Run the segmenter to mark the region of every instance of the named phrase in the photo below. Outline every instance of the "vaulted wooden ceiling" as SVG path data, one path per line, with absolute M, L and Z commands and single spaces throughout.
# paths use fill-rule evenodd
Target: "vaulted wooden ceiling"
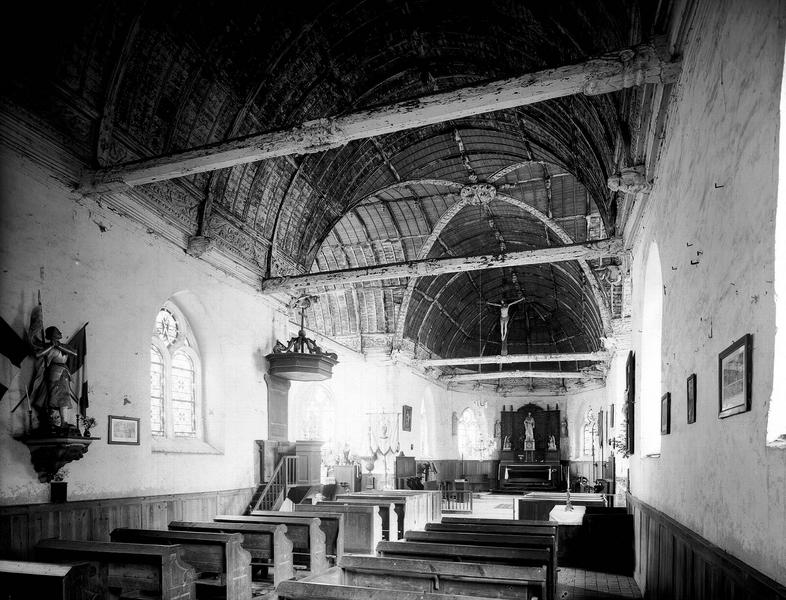
M 5 96 L 44 119 L 71 141 L 73 150 L 88 168 L 108 167 L 327 118 L 574 63 L 649 40 L 663 31 L 669 4 L 652 0 L 582 0 L 458 2 L 454 0 L 366 0 L 234 3 L 201 1 L 129 4 L 117 1 L 64 3 L 43 15 L 34 7 L 16 7 L 17 35 L 5 40 L 3 50 L 19 58 L 10 67 Z M 107 193 L 107 202 L 127 203 L 129 197 L 165 221 L 186 243 L 202 238 L 207 245 L 191 252 L 246 280 L 443 257 L 490 254 L 549 247 L 613 236 L 618 228 L 618 196 L 607 188 L 606 180 L 621 169 L 651 160 L 651 138 L 659 133 L 662 87 L 650 83 L 600 95 L 573 95 L 353 141 L 325 151 L 276 157 Z M 314 287 L 321 300 L 307 314 L 309 326 L 360 350 L 408 348 L 417 357 L 462 357 L 500 353 L 498 311 L 482 302 L 526 298 L 511 313 L 509 353 L 597 352 L 602 338 L 612 335 L 610 289 L 594 276 L 599 262 L 572 261 Z M 479 203 L 470 197 L 475 184 L 491 184 L 493 199 Z M 576 370 L 592 363 L 577 361 L 566 368 Z

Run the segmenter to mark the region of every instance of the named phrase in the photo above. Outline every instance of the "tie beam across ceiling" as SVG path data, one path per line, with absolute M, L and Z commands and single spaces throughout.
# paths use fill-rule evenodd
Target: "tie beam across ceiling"
M 121 190 L 128 186 L 136 186 L 226 168 L 281 156 L 321 152 L 342 146 L 352 141 L 370 138 L 462 118 L 579 94 L 593 95 L 609 93 L 648 83 L 666 84 L 676 81 L 682 64 L 659 50 L 663 45 L 660 40 L 619 50 L 582 62 L 422 97 L 343 115 L 309 121 L 290 129 L 259 133 L 218 143 L 87 172 L 81 182 L 78 191 L 86 194 Z
M 606 258 L 620 255 L 623 251 L 622 241 L 616 237 L 601 240 L 515 252 L 497 255 L 486 255 L 415 260 L 407 262 L 314 273 L 288 277 L 271 278 L 264 281 L 261 287 L 263 293 L 287 293 L 296 294 L 313 287 L 357 283 L 387 279 L 430 276 L 452 273 L 576 260 Z

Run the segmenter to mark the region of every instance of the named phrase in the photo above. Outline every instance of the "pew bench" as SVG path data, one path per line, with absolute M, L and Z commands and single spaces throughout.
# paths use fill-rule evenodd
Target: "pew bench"
M 550 590 L 556 592 L 557 542 L 557 533 L 530 535 L 512 532 L 504 533 L 485 533 L 458 531 L 407 531 L 404 539 L 409 542 L 418 542 L 434 544 L 478 546 L 545 549 L 548 553 L 547 574 L 547 583 Z
M 396 494 L 386 492 L 373 494 L 365 492 L 356 494 L 337 494 L 335 500 L 342 501 L 356 499 L 366 499 L 357 501 L 375 502 L 379 504 L 394 504 L 399 524 L 399 537 L 407 530 L 414 530 L 423 529 L 430 518 L 431 510 L 428 496 L 424 494 L 416 494 L 416 492 L 408 492 Z
M 216 591 L 228 600 L 250 600 L 252 596 L 251 583 L 251 554 L 242 547 L 243 536 L 238 533 L 152 530 L 127 528 L 118 528 L 111 532 L 110 539 L 115 542 L 180 545 L 183 549 L 183 560 L 195 568 L 197 597 L 214 596 Z
M 287 536 L 287 527 L 283 525 L 256 523 L 226 523 L 171 521 L 169 525 L 169 530 L 175 532 L 235 533 L 242 535 L 242 548 L 250 554 L 251 565 L 262 570 L 264 576 L 268 577 L 268 571 L 272 568 L 274 586 L 282 581 L 294 578 L 293 551 L 293 545 Z
M 345 516 L 337 512 L 322 512 L 318 513 L 311 511 L 303 511 L 302 514 L 294 514 L 294 512 L 276 511 L 269 511 L 253 510 L 250 515 L 244 515 L 244 517 L 272 517 L 276 518 L 281 516 L 303 518 L 319 518 L 321 528 L 325 534 L 326 554 L 328 558 L 334 561 L 344 553 L 345 533 Z
M 332 505 L 326 506 L 321 503 L 311 505 L 294 504 L 294 513 L 285 514 L 297 514 L 316 515 L 340 513 L 345 516 L 344 525 L 343 550 L 347 552 L 363 554 L 374 554 L 378 542 L 382 540 L 382 520 L 378 506 L 374 505 L 367 506 L 359 504 L 345 505 Z
M 147 598 L 159 598 L 163 600 L 190 600 L 195 598 L 195 570 L 183 560 L 183 550 L 180 546 L 88 541 L 79 541 L 52 539 L 43 539 L 34 548 L 36 558 L 47 561 L 75 561 L 92 563 L 96 568 L 97 579 L 102 589 L 113 588 L 119 590 L 120 599 Z
M 333 501 L 324 501 L 317 503 L 323 506 L 343 506 L 354 505 L 377 506 L 382 522 L 381 529 L 382 541 L 394 541 L 401 538 L 403 534 L 403 524 L 399 520 L 399 514 L 396 510 L 394 504 L 380 501 L 375 499 L 356 497 L 358 498 L 350 498 Z
M 485 600 L 491 600 L 487 597 L 433 593 L 428 593 L 386 589 L 371 589 L 363 587 L 301 581 L 287 581 L 278 586 L 273 597 L 279 600 Z
M 381 493 L 388 495 L 399 496 L 416 496 L 424 499 L 427 507 L 427 522 L 437 522 L 441 519 L 442 513 L 442 493 L 437 487 L 433 490 L 429 490 L 425 489 L 421 490 L 386 490 L 383 492 L 376 490 L 366 490 L 354 493 L 354 495 L 366 496 L 371 495 L 378 495 Z
M 274 511 L 278 516 L 250 516 L 220 515 L 213 518 L 215 523 L 252 524 L 258 523 L 275 525 L 282 524 L 287 526 L 286 536 L 291 540 L 293 547 L 293 562 L 295 566 L 307 569 L 313 574 L 324 572 L 329 568 L 326 551 L 326 537 L 319 518 L 295 516 L 291 513 Z
M 538 567 L 521 567 L 490 564 L 446 562 L 347 555 L 341 559 L 339 565 L 320 575 L 309 577 L 301 581 L 430 593 L 471 595 L 528 600 L 546 600 L 546 570 Z
M 89 563 L 67 564 L 48 563 L 27 561 L 0 560 L 0 588 L 3 600 L 25 600 L 33 598 L 52 600 L 86 600 L 89 576 Z

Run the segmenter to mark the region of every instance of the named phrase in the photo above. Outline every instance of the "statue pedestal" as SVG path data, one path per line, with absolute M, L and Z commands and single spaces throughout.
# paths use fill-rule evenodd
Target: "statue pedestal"
M 528 440 L 524 441 L 524 451 L 535 451 L 535 441 L 533 440 Z

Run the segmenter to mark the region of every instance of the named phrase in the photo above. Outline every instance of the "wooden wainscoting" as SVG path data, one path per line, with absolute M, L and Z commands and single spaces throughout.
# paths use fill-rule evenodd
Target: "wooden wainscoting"
M 634 523 L 637 561 L 636 570 L 637 578 L 646 600 L 786 600 L 786 588 L 748 565 L 730 555 L 697 534 L 651 506 L 627 494 L 628 511 L 634 515 Z
M 78 501 L 59 504 L 40 504 L 0 506 L 0 558 L 27 560 L 32 559 L 32 550 L 40 539 L 57 537 L 62 539 L 79 540 L 110 541 L 109 534 L 117 527 L 159 529 L 166 529 L 170 521 L 198 521 L 211 520 L 217 514 L 242 514 L 253 494 L 253 488 L 234 490 L 155 496 Z
M 494 489 L 498 483 L 496 481 L 498 460 L 439 460 L 431 461 L 436 467 L 438 472 L 430 477 L 442 482 L 452 481 L 462 478 L 462 475 L 470 479 L 480 477 L 484 475 L 488 476 L 490 488 Z

